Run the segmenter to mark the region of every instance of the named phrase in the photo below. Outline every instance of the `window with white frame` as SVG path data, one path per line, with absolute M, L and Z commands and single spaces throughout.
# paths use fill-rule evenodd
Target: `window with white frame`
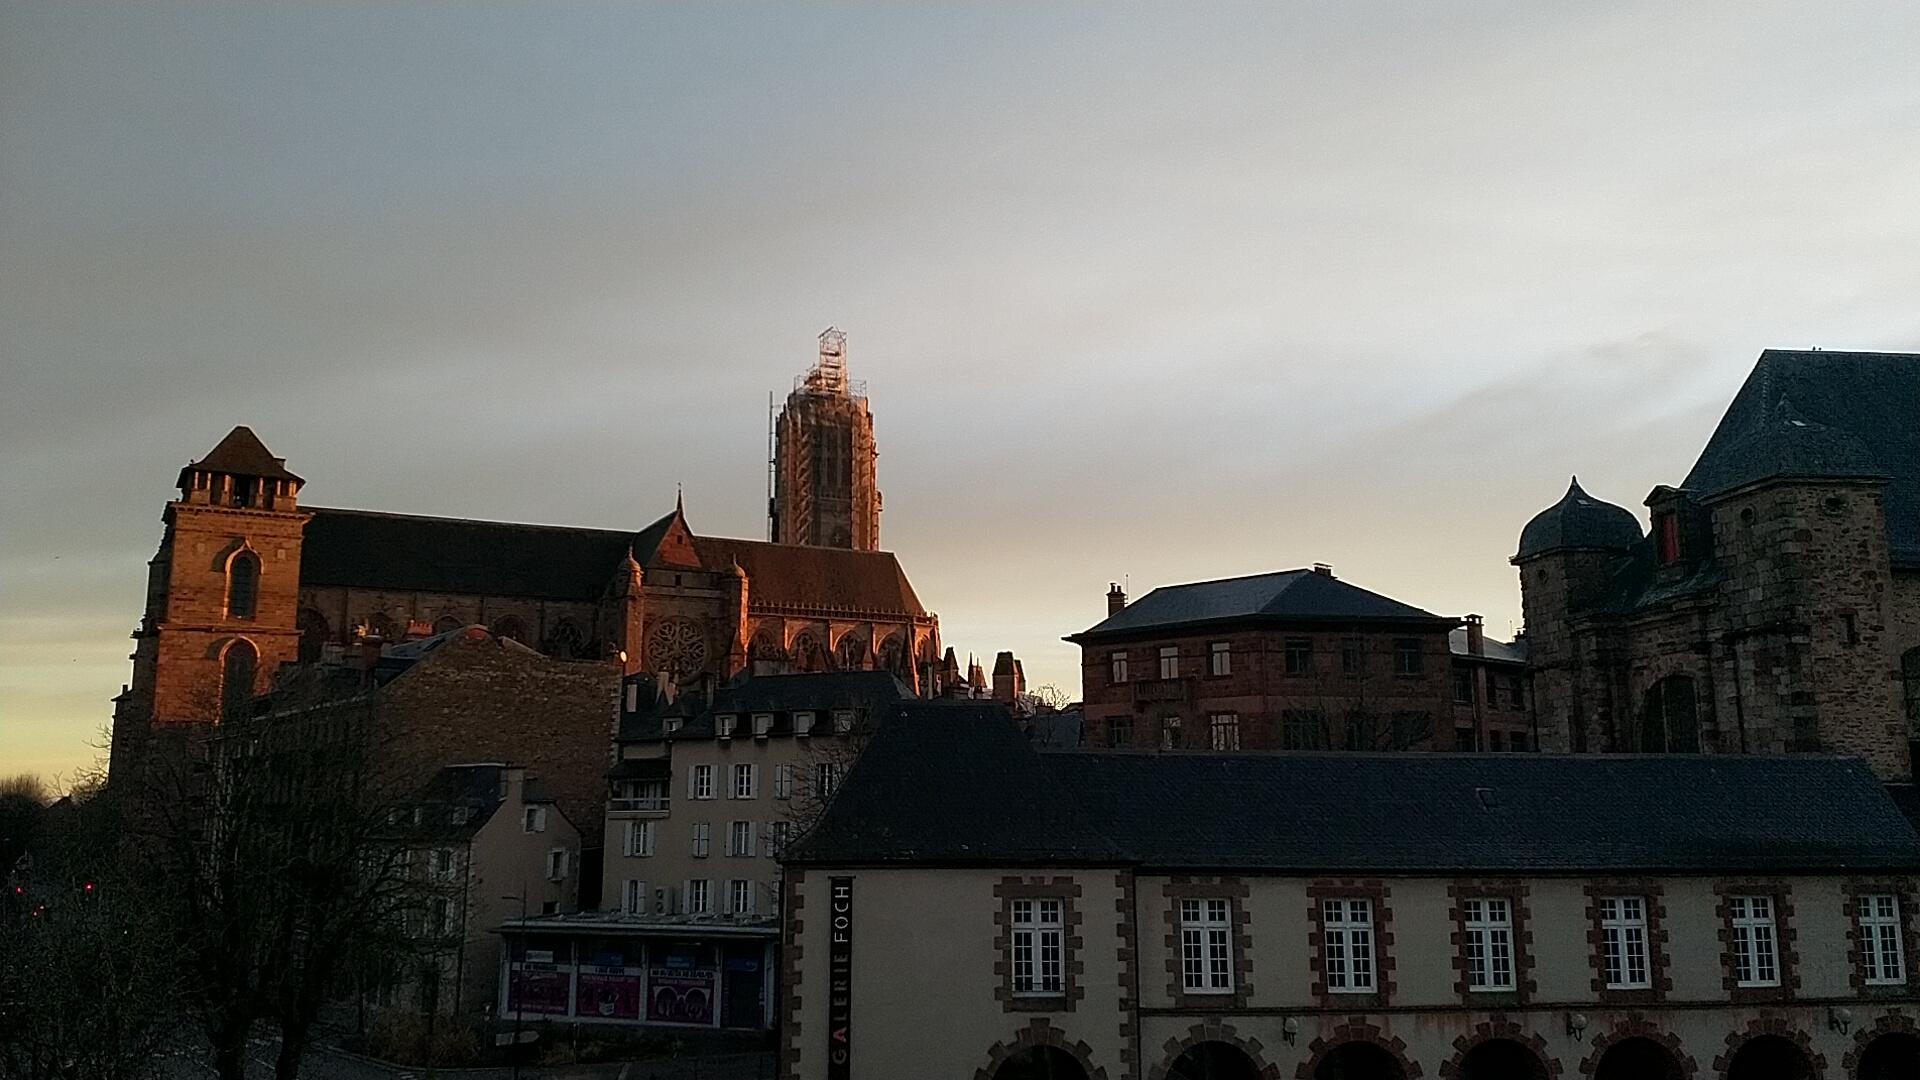
M 811 733 L 815 722 L 815 713 L 811 711 L 798 711 L 793 714 L 793 725 L 796 735 L 807 735 Z
M 647 885 L 645 881 L 634 879 L 626 879 L 623 883 L 621 910 L 623 914 L 636 915 L 645 915 L 648 896 Z
M 1860 949 L 1864 968 L 1865 982 L 1871 985 L 1887 985 L 1902 984 L 1906 981 L 1900 905 L 1897 894 L 1862 894 L 1857 901 Z
M 1178 646 L 1165 646 L 1158 649 L 1158 674 L 1160 679 L 1169 680 L 1178 678 L 1179 672 Z
M 752 821 L 731 821 L 729 827 L 727 855 L 737 857 L 752 857 L 755 853 L 755 827 Z
M 734 733 L 737 727 L 738 718 L 737 714 L 725 713 L 716 715 L 716 734 L 722 738 L 730 738 Z
M 1110 682 L 1116 684 L 1128 682 L 1128 658 L 1125 652 L 1117 651 L 1109 654 L 1110 672 Z
M 433 849 L 430 856 L 429 869 L 430 875 L 434 880 L 443 882 L 451 880 L 454 876 L 454 851 L 450 848 L 441 847 Z
M 675 716 L 669 716 L 663 719 L 663 729 L 664 733 L 669 735 L 678 733 L 682 728 L 684 723 L 683 718 Z
M 754 913 L 753 882 L 745 879 L 733 879 L 728 882 L 727 913 L 739 915 L 744 914 L 749 915 Z
M 698 858 L 707 857 L 709 853 L 710 833 L 710 822 L 697 822 L 692 824 L 691 833 L 691 856 Z
M 838 785 L 842 774 L 842 765 L 835 762 L 816 763 L 814 780 L 813 799 L 822 800 L 830 797 Z
M 560 881 L 566 877 L 568 868 L 568 851 L 564 848 L 554 848 L 549 851 L 546 863 L 546 873 L 549 881 Z
M 1240 732 L 1239 717 L 1237 713 L 1211 713 L 1209 717 L 1209 729 L 1212 749 L 1218 751 L 1240 750 Z
M 711 799 L 715 797 L 714 788 L 714 766 L 710 764 L 696 764 L 689 768 L 689 799 Z
M 789 763 L 781 763 L 776 766 L 774 798 L 784 800 L 790 798 L 792 792 L 793 772 L 793 766 Z
M 710 914 L 712 910 L 712 883 L 710 879 L 690 879 L 685 882 L 683 891 L 685 912 L 689 914 Z
M 1371 993 L 1376 992 L 1374 936 L 1371 901 L 1364 898 L 1328 898 L 1322 904 L 1322 947 L 1326 989 L 1331 993 Z
M 523 811 L 523 832 L 528 833 L 544 832 L 546 827 L 546 811 L 544 807 L 526 807 Z
M 1614 990 L 1648 989 L 1652 986 L 1649 945 L 1648 911 L 1646 899 L 1638 896 L 1601 897 L 1598 904 L 1601 924 L 1605 987 Z
M 1229 642 L 1211 642 L 1209 649 L 1209 666 L 1210 674 L 1214 676 L 1224 676 L 1232 674 L 1231 653 L 1231 646 Z
M 655 853 L 657 821 L 627 821 L 624 827 L 624 837 L 623 850 L 625 855 L 631 857 L 652 857 Z
M 778 857 L 785 849 L 790 833 L 791 823 L 784 821 L 774 821 L 768 823 L 764 838 L 765 856 L 771 858 Z
M 1500 897 L 1476 897 L 1462 900 L 1463 928 L 1463 944 L 1467 966 L 1467 988 L 1474 992 L 1514 991 L 1515 979 L 1511 900 Z
M 1191 994 L 1229 994 L 1233 988 L 1230 904 L 1226 899 L 1203 898 L 1180 900 L 1182 984 L 1184 992 Z
M 434 897 L 430 903 L 427 933 L 432 936 L 443 936 L 451 932 L 453 928 L 452 911 L 450 899 L 446 897 Z
M 839 709 L 832 712 L 832 721 L 835 732 L 839 734 L 847 734 L 852 732 L 854 724 L 855 715 L 852 709 Z
M 1735 983 L 1741 987 L 1768 987 L 1781 985 L 1773 898 L 1769 896 L 1730 896 L 1727 901 L 1732 934 Z
M 772 727 L 773 717 L 772 713 L 758 713 L 753 715 L 752 722 L 754 736 L 763 738 L 769 735 Z
M 757 766 L 749 763 L 737 763 L 732 766 L 730 797 L 734 799 L 753 799 L 757 797 Z
M 1017 996 L 1056 996 L 1064 993 L 1064 902 L 1056 897 L 1010 900 L 1012 991 Z

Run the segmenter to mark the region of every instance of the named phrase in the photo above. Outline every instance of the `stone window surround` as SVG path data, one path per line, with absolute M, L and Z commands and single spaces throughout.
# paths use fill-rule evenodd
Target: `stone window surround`
M 1084 916 L 1076 902 L 1082 894 L 1081 886 L 1070 876 L 1005 876 L 994 886 L 995 908 L 994 971 L 998 981 L 993 994 L 1005 1012 L 1073 1012 L 1077 1002 L 1084 997 L 1085 943 L 1080 929 Z M 1058 899 L 1062 905 L 1062 993 L 1057 995 L 1016 995 L 1013 988 L 1012 949 L 1012 902 L 1017 899 Z
M 1801 985 L 1793 902 L 1790 885 L 1786 878 L 1724 879 L 1715 883 L 1717 934 L 1721 945 L 1722 985 L 1733 1004 L 1792 1001 L 1797 995 Z M 1765 987 L 1741 987 L 1737 983 L 1730 898 L 1736 896 L 1765 896 L 1773 899 L 1775 935 L 1780 985 Z
M 1355 1011 L 1382 1008 L 1391 1003 L 1395 987 L 1392 975 L 1395 967 L 1390 889 L 1383 879 L 1316 879 L 1308 883 L 1309 915 L 1309 958 L 1313 981 L 1312 992 L 1323 1006 L 1351 1007 Z M 1369 993 L 1334 992 L 1327 988 L 1324 966 L 1324 900 L 1337 899 L 1368 899 L 1372 912 L 1374 979 L 1375 989 Z
M 1846 879 L 1843 908 L 1850 985 L 1856 993 L 1871 996 L 1908 996 L 1916 985 L 1914 968 L 1916 952 L 1920 947 L 1920 934 L 1916 928 L 1916 903 L 1920 903 L 1920 889 L 1914 879 L 1898 877 L 1862 877 Z M 1895 984 L 1868 984 L 1859 925 L 1859 901 L 1862 896 L 1893 893 L 1898 901 L 1905 981 Z
M 1668 971 L 1669 943 L 1663 885 L 1652 879 L 1617 878 L 1594 881 L 1586 885 L 1588 935 L 1594 974 L 1590 986 L 1601 1005 L 1646 1005 L 1664 1001 L 1674 987 Z M 1643 989 L 1608 989 L 1606 981 L 1605 942 L 1600 900 L 1614 897 L 1638 897 L 1645 901 L 1650 987 Z
M 1533 976 L 1533 939 L 1528 909 L 1529 884 L 1523 879 L 1459 879 L 1447 886 L 1452 919 L 1451 960 L 1456 977 L 1455 991 L 1463 1003 L 1485 1009 L 1524 1005 L 1539 992 Z M 1480 898 L 1508 899 L 1510 907 L 1515 989 L 1511 991 L 1477 991 L 1469 988 L 1465 940 L 1465 913 L 1463 900 Z
M 1226 1011 L 1246 1008 L 1251 995 L 1252 945 L 1246 901 L 1250 894 L 1250 887 L 1241 878 L 1175 875 L 1161 887 L 1165 901 L 1167 994 L 1174 1007 Z M 1184 991 L 1181 944 L 1180 901 L 1187 899 L 1227 899 L 1229 907 L 1229 919 L 1232 930 L 1229 940 L 1233 973 L 1232 992 L 1224 994 L 1190 994 Z

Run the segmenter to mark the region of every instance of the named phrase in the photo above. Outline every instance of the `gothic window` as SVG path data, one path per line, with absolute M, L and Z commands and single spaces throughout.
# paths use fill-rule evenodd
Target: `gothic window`
M 1650 753 L 1692 753 L 1700 751 L 1700 743 L 1695 680 L 1685 675 L 1673 675 L 1658 681 L 1647 691 L 1642 719 L 1640 751 Z
M 494 636 L 513 640 L 522 644 L 526 643 L 528 637 L 524 622 L 518 617 L 511 615 L 507 615 L 495 621 L 490 628 Z
M 228 565 L 227 598 L 227 616 L 234 619 L 250 619 L 254 617 L 257 603 L 260 562 L 255 553 L 243 550 L 233 556 Z
M 866 668 L 866 640 L 861 634 L 850 632 L 842 637 L 836 649 L 836 667 L 840 670 L 860 670 Z
M 548 636 L 545 651 L 548 655 L 558 658 L 571 659 L 580 657 L 584 651 L 585 643 L 582 634 L 570 620 L 561 619 Z
M 1920 738 L 1920 647 L 1907 650 L 1903 655 L 1901 667 L 1906 715 L 1910 726 L 1911 737 Z
M 818 672 L 826 670 L 825 655 L 817 640 L 809 633 L 803 632 L 795 637 L 790 651 L 792 670 L 799 672 Z
M 692 620 L 678 617 L 662 619 L 654 623 L 647 636 L 647 655 L 649 670 L 669 673 L 680 678 L 690 677 L 703 671 L 707 657 L 707 643 L 702 628 Z
M 222 662 L 221 695 L 221 720 L 227 720 L 242 717 L 253 696 L 257 659 L 253 646 L 243 640 L 236 640 L 227 647 Z
M 777 632 L 769 629 L 763 629 L 755 633 L 749 645 L 748 659 L 751 673 L 757 675 L 784 673 L 787 669 L 787 656 L 779 641 Z
M 906 662 L 906 651 L 903 639 L 897 634 L 889 637 L 883 641 L 878 651 L 877 663 L 879 668 L 903 677 L 908 674 Z
M 330 638 L 331 632 L 326 616 L 314 609 L 302 609 L 298 617 L 298 627 L 301 633 L 298 656 L 301 663 L 314 663 L 321 659 L 325 645 Z

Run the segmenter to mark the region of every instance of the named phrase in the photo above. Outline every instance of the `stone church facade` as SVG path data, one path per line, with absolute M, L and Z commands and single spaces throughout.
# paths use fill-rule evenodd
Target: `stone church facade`
M 1646 536 L 1632 512 L 1589 495 L 1575 480 L 1561 501 L 1529 521 L 1512 562 L 1519 568 L 1530 665 L 1544 748 L 1578 751 L 1830 752 L 1860 756 L 1886 780 L 1909 781 L 1920 736 L 1920 425 L 1920 355 L 1767 350 L 1761 357 L 1681 486 L 1658 486 L 1646 499 L 1653 530 Z

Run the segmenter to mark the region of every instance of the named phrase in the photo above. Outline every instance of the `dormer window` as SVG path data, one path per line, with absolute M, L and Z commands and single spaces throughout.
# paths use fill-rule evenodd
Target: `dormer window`
M 738 718 L 737 714 L 726 713 L 716 715 L 716 730 L 718 735 L 723 738 L 728 738 L 732 736 L 736 728 Z
M 763 738 L 768 736 L 771 730 L 774 716 L 770 713 L 755 713 L 752 719 L 754 737 Z
M 798 711 L 793 714 L 793 723 L 795 734 L 803 736 L 810 734 L 815 722 L 815 713 L 811 711 Z
M 853 709 L 834 710 L 832 715 L 835 732 L 839 734 L 848 734 L 853 730 L 854 714 Z
M 1673 565 L 1679 561 L 1681 556 L 1681 548 L 1678 516 L 1673 512 L 1667 511 L 1656 514 L 1654 518 L 1654 528 L 1659 563 L 1663 566 Z
M 665 734 L 671 735 L 679 732 L 683 725 L 683 719 L 680 717 L 668 717 L 663 719 L 663 730 Z

